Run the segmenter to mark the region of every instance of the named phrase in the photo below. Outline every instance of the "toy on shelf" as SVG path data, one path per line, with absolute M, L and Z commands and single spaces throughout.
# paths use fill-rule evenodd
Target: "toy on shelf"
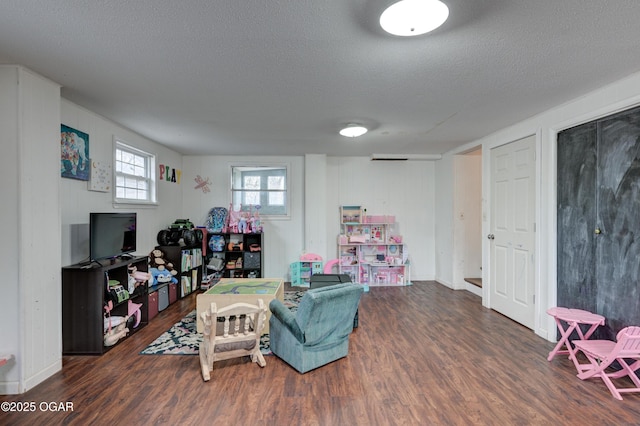
M 165 260 L 166 256 L 162 250 L 158 249 L 153 249 L 149 255 L 149 263 L 151 278 L 148 285 L 153 286 L 164 283 L 177 283 L 176 275 L 178 275 L 178 271 L 174 267 L 172 263 Z
M 138 303 L 134 303 L 133 301 L 129 300 L 128 303 L 128 317 L 133 318 L 135 318 L 135 321 L 133 325 L 133 328 L 137 328 L 140 324 L 141 320 L 141 310 L 142 304 Z
M 211 251 L 216 252 L 220 252 L 224 251 L 225 245 L 225 240 L 224 236 L 216 234 L 215 234 L 210 237 L 209 242 L 208 244 Z
M 356 206 L 342 206 L 340 212 L 340 233 L 338 237 L 338 270 L 340 274 L 347 274 L 352 277 L 352 281 L 367 286 L 410 285 L 410 264 L 408 260 L 408 249 L 396 227 L 395 216 L 369 214 L 366 209 Z
M 247 233 L 251 230 L 250 229 L 248 218 L 248 213 L 245 212 L 241 212 L 238 219 L 238 226 L 237 224 L 238 233 Z
M 144 285 L 152 278 L 150 273 L 146 272 L 138 271 L 136 265 L 130 265 L 128 268 L 128 290 L 130 294 L 133 294 L 137 288 Z
M 241 208 L 237 211 L 233 211 L 233 206 L 231 203 L 228 212 L 226 225 L 223 230 L 223 232 L 238 233 L 238 226 L 240 218 Z
M 362 216 L 363 212 L 361 206 L 341 206 L 341 224 L 356 223 L 362 223 Z
M 227 224 L 222 232 L 237 233 L 261 233 L 263 229 L 259 213 L 260 205 L 250 205 L 248 211 L 243 209 L 242 204 L 237 211 L 233 210 L 233 205 L 230 205 L 227 217 Z
M 261 207 L 260 205 L 256 205 L 255 207 L 256 209 L 254 213 L 253 211 L 253 215 L 250 220 L 251 222 L 251 228 L 252 232 L 257 233 L 262 233 L 263 229 L 261 219 L 259 214 L 259 210 Z
M 126 290 L 124 286 L 120 284 L 120 281 L 114 279 L 110 279 L 108 272 L 105 272 L 106 292 L 107 298 L 111 301 L 117 304 L 125 301 L 130 298 L 130 293 Z
M 290 264 L 290 277 L 292 286 L 296 286 L 309 287 L 311 278 L 312 275 L 322 273 L 323 262 L 321 256 L 316 254 L 303 252 L 299 258 L 299 261 Z
M 157 241 L 159 245 L 180 245 L 181 240 L 186 246 L 191 247 L 195 246 L 202 242 L 203 237 L 203 233 L 201 229 L 197 229 L 189 219 L 176 219 L 173 224 L 169 225 L 168 229 L 161 230 L 157 235 Z
M 171 274 L 167 269 L 161 270 L 157 268 L 149 268 L 153 279 L 149 282 L 151 286 L 156 286 L 161 284 L 170 283 L 177 284 L 178 282 L 177 278 Z
M 115 317 L 111 318 L 111 312 L 113 309 L 113 304 L 110 300 L 104 307 L 105 313 L 105 317 L 107 324 L 106 331 L 104 335 L 104 346 L 112 346 L 116 344 L 120 339 L 126 336 L 129 332 L 129 330 L 126 326 L 126 322 L 129 317 L 118 317 L 118 320 L 116 321 Z M 114 325 L 114 322 L 117 322 L 117 325 Z
M 215 233 L 226 232 L 227 225 L 228 221 L 228 210 L 223 207 L 213 207 L 209 212 L 207 218 L 205 222 L 205 226 L 208 232 Z
M 319 255 L 311 253 L 303 253 L 300 257 L 300 261 L 313 261 L 322 262 L 322 257 Z
M 228 251 L 231 251 L 242 252 L 244 247 L 244 243 L 241 241 L 230 241 L 227 246 Z

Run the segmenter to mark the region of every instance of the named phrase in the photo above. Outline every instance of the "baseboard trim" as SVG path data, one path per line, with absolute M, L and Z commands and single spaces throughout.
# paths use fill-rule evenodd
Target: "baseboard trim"
M 24 388 L 21 393 L 23 393 L 31 389 L 50 377 L 54 374 L 62 370 L 62 359 L 60 358 L 47 367 L 30 377 L 25 380 L 24 384 Z
M 19 382 L 15 381 L 10 381 L 12 382 L 0 382 L 0 395 L 15 395 L 20 394 L 19 389 Z

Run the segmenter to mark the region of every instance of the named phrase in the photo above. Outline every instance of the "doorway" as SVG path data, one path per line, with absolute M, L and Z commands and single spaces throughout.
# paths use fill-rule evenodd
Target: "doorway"
M 455 289 L 464 289 L 482 297 L 482 162 L 482 147 L 477 147 L 454 157 L 454 203 L 453 234 L 454 238 L 453 245 L 453 281 Z

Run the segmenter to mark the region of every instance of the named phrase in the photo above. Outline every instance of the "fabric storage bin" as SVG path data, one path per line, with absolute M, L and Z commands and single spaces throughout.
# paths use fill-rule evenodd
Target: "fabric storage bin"
M 244 263 L 243 265 L 244 269 L 259 269 L 261 265 L 260 266 L 261 257 L 261 253 L 257 253 L 245 252 L 244 255 Z
M 175 303 L 177 300 L 177 284 L 172 283 L 170 284 L 169 285 L 169 304 Z
M 158 292 L 156 291 L 151 293 L 150 293 L 148 297 L 148 319 L 149 321 L 158 315 L 159 310 L 158 309 Z
M 162 311 L 168 307 L 169 303 L 169 286 L 167 285 L 157 290 L 158 296 L 158 311 Z

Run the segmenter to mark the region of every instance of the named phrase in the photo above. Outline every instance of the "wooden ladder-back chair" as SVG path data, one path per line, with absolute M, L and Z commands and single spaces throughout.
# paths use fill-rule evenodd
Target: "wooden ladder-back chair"
M 630 326 L 619 331 L 615 342 L 608 340 L 581 340 L 573 341 L 577 351 L 582 351 L 589 361 L 589 364 L 580 364 L 578 376 L 581 380 L 597 377 L 601 378 L 616 399 L 622 400 L 621 393 L 640 393 L 640 380 L 637 373 L 640 368 L 640 326 Z M 620 379 L 628 376 L 636 387 L 616 387 L 611 379 Z M 606 371 L 616 360 L 621 367 L 619 371 Z M 627 360 L 635 361 L 630 365 Z
M 218 309 L 215 302 L 205 311 L 200 314 L 204 324 L 203 340 L 199 347 L 200 363 L 204 381 L 209 381 L 214 362 L 237 357 L 250 356 L 252 361 L 263 367 L 267 364 L 260 350 L 260 337 L 266 321 L 266 307 L 262 299 L 257 299 L 257 305 L 242 303 L 237 303 Z

